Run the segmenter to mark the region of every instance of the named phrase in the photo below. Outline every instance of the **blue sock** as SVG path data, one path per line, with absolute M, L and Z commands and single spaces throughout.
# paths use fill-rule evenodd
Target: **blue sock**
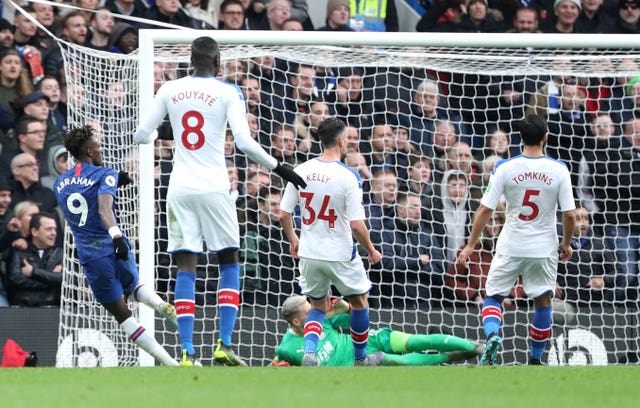
M 485 335 L 487 339 L 488 339 L 495 334 L 499 334 L 502 317 L 501 303 L 496 298 L 489 296 L 484 301 L 482 311 L 482 319 L 484 330 Z
M 174 301 L 179 329 L 179 334 L 182 349 L 187 351 L 188 355 L 194 355 L 195 351 L 193 345 L 193 335 L 195 308 L 195 283 L 196 277 L 194 273 L 188 272 L 178 272 L 176 279 Z
M 530 353 L 531 357 L 541 360 L 543 354 L 551 332 L 552 320 L 552 306 L 546 307 L 536 307 L 530 329 Z
M 240 263 L 232 263 L 228 264 L 222 264 L 219 266 L 220 270 L 220 281 L 218 291 L 218 303 L 220 318 L 220 338 L 223 344 L 227 346 L 231 346 L 231 339 L 237 317 L 239 305 L 239 294 L 240 282 L 239 278 L 240 268 Z
M 363 309 L 353 309 L 351 314 L 350 331 L 354 347 L 354 353 L 355 359 L 364 359 L 366 356 L 366 348 L 368 339 L 370 322 L 369 315 L 369 308 Z
M 313 308 L 309 311 L 304 327 L 304 352 L 310 352 L 315 353 L 317 349 L 319 338 L 322 332 L 322 323 L 324 319 L 324 313 L 322 310 Z

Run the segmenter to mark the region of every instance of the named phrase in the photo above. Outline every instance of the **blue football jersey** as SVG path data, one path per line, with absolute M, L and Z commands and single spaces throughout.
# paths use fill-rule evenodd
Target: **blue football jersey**
M 98 206 L 98 197 L 102 194 L 111 194 L 114 198 L 114 214 L 116 205 L 115 200 L 117 192 L 118 174 L 115 170 L 103 167 L 94 166 L 86 163 L 78 163 L 75 167 L 67 171 L 58 177 L 54 185 L 54 191 L 67 223 L 73 233 L 80 263 L 83 264 L 89 261 L 113 254 L 112 240 L 99 215 Z

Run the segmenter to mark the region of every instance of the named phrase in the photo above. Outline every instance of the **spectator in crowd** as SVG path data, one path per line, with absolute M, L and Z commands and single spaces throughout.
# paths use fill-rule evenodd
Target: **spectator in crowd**
M 433 210 L 434 212 L 434 221 L 444 225 L 443 246 L 446 258 L 449 263 L 455 260 L 458 250 L 464 245 L 469 234 L 469 229 L 473 212 L 471 211 L 469 185 L 469 180 L 466 174 L 460 170 L 447 170 L 442 179 L 440 190 L 440 200 L 434 200 Z
M 144 19 L 172 24 L 193 29 L 206 29 L 211 27 L 199 20 L 194 19 L 188 15 L 181 9 L 179 0 L 156 0 L 155 3 L 144 12 Z M 150 24 L 145 24 L 140 26 L 140 28 L 158 28 L 157 26 Z
M 355 31 L 349 26 L 350 12 L 350 0 L 331 0 L 327 2 L 326 25 L 317 29 L 317 31 Z
M 11 160 L 11 171 L 13 175 L 13 179 L 11 183 L 12 191 L 13 205 L 23 201 L 29 200 L 34 202 L 39 208 L 43 212 L 51 213 L 57 207 L 57 203 L 53 190 L 43 187 L 40 182 L 39 171 L 39 165 L 34 156 L 28 153 L 20 153 Z
M 558 280 L 566 295 L 566 300 L 581 306 L 588 306 L 600 303 L 607 298 L 612 299 L 607 292 L 614 286 L 615 272 L 615 257 L 613 252 L 606 246 L 603 238 L 595 234 L 590 225 L 590 214 L 587 208 L 579 206 L 576 210 L 576 226 L 574 232 L 574 253 L 569 261 L 558 265 Z
M 526 6 L 518 8 L 514 16 L 513 23 L 512 21 L 513 27 L 506 32 L 521 33 L 540 33 L 542 32 L 538 29 L 539 25 L 539 16 L 538 11 L 534 8 Z
M 116 22 L 124 22 L 117 18 L 118 15 L 124 15 L 134 17 L 143 18 L 145 12 L 148 8 L 147 3 L 143 0 L 106 0 L 105 5 L 114 15 Z
M 435 122 L 435 127 L 433 137 L 433 150 L 432 159 L 434 163 L 434 168 L 442 172 L 446 170 L 447 150 L 459 141 L 454 124 L 447 120 L 439 120 Z
M 395 32 L 399 31 L 398 17 L 395 2 L 394 0 L 386 0 L 384 3 L 377 0 L 359 0 L 350 2 L 350 27 L 357 31 L 390 32 Z
M 40 121 L 44 124 L 46 133 L 44 148 L 46 151 L 52 146 L 62 144 L 63 135 L 62 130 L 53 124 L 50 120 L 50 106 L 51 100 L 46 94 L 40 91 L 35 91 L 25 96 L 21 102 L 24 115 L 30 116 Z
M 291 3 L 287 0 L 270 0 L 266 5 L 266 13 L 267 19 L 266 24 L 259 28 L 260 29 L 276 31 L 282 31 L 282 24 L 291 17 Z
M 18 102 L 25 96 L 32 91 L 32 87 L 28 73 L 23 67 L 21 58 L 16 50 L 12 49 L 0 50 L 0 110 L 2 114 L 0 117 L 0 127 L 4 132 L 13 127 L 16 119 L 16 111 L 19 107 Z M 1 141 L 5 149 L 7 144 L 12 142 L 4 137 Z M 11 144 L 15 147 L 15 141 Z
M 241 1 L 237 0 L 224 0 L 220 6 L 220 21 L 219 28 L 222 30 L 240 30 L 246 28 L 244 24 L 245 20 L 245 11 Z
M 555 0 L 553 5 L 554 13 L 556 17 L 554 24 L 547 27 L 545 32 L 550 33 L 578 33 L 576 23 L 582 9 L 582 5 L 580 0 Z
M 618 15 L 615 21 L 615 27 L 613 30 L 614 33 L 627 34 L 635 34 L 640 32 L 640 0 L 619 0 L 618 10 Z
M 362 154 L 357 151 L 347 152 L 344 159 L 344 163 L 348 166 L 356 170 L 362 179 L 363 185 L 363 193 L 368 193 L 370 188 L 369 186 L 372 176 L 372 172 L 367 163 L 366 159 L 363 154 Z
M 336 115 L 342 119 L 349 125 L 359 128 L 361 132 L 367 132 L 373 125 L 371 115 L 373 111 L 372 102 L 363 98 L 363 83 L 364 69 L 357 67 L 342 67 L 337 70 L 336 86 L 330 91 L 325 94 L 326 100 L 332 104 Z
M 286 89 L 286 93 L 284 98 L 276 103 L 275 110 L 282 112 L 282 118 L 287 123 L 294 125 L 297 113 L 309 113 L 309 103 L 317 97 L 317 88 L 315 88 L 315 71 L 313 67 L 303 64 L 298 64 L 289 75 L 289 83 Z
M 80 9 L 79 11 L 85 20 L 88 27 L 94 14 L 93 10 L 94 12 L 98 8 L 100 4 L 100 0 L 75 0 L 74 2 Z
M 554 63 L 554 69 L 560 72 L 554 76 L 548 81 L 531 94 L 526 106 L 525 115 L 537 115 L 546 117 L 559 111 L 560 103 L 560 88 L 566 81 L 576 81 L 573 71 L 573 67 L 571 61 L 567 59 L 557 59 Z
M 244 237 L 242 250 L 244 271 L 243 272 L 243 300 L 248 304 L 253 303 L 271 305 L 281 304 L 285 298 L 294 293 L 295 275 L 295 268 L 294 261 L 290 254 L 289 244 L 279 224 L 280 203 L 282 198 L 280 190 L 274 187 L 265 187 L 260 190 L 258 197 L 258 223 L 256 227 L 249 229 Z
M 216 1 L 212 0 L 180 0 L 181 7 L 185 14 L 192 18 L 192 19 L 201 21 L 211 28 L 217 28 L 219 19 L 217 13 L 218 5 Z
M 62 26 L 63 26 L 62 32 L 64 39 L 71 43 L 78 45 L 85 45 L 87 34 L 87 28 L 88 24 L 83 15 L 80 11 L 73 11 L 65 15 Z M 91 17 L 94 13 L 90 13 Z
M 8 293 L 11 306 L 29 307 L 56 306 L 60 305 L 60 298 L 62 275 L 63 249 L 55 246 L 57 230 L 55 219 L 49 215 L 42 213 L 32 215 L 29 226 L 28 247 L 23 250 L 14 249 L 8 271 Z
M 16 131 L 18 142 L 18 146 L 16 150 L 8 150 L 2 152 L 0 163 L 0 171 L 4 174 L 10 174 L 10 164 L 12 159 L 17 155 L 21 153 L 27 153 L 36 158 L 38 162 L 46 163 L 46 151 L 44 147 L 45 143 L 46 127 L 45 123 L 31 116 L 26 116 L 17 123 L 16 127 Z M 40 169 L 40 175 L 44 175 L 48 174 L 48 169 Z
M 227 61 L 223 66 L 221 72 L 223 81 L 228 82 L 239 85 L 242 78 L 247 76 L 247 62 L 244 60 L 236 59 L 232 59 Z
M 489 156 L 496 155 L 504 159 L 508 158 L 512 155 L 510 137 L 504 130 L 498 128 L 487 135 L 483 150 L 481 155 L 477 155 L 476 159 L 480 161 Z
M 441 287 L 445 266 L 444 255 L 441 249 L 443 245 L 432 232 L 428 224 L 423 222 L 421 214 L 421 199 L 416 193 L 403 193 L 398 195 L 395 207 L 395 217 L 385 217 L 381 231 L 372 231 L 372 240 L 377 247 L 381 248 L 382 257 L 381 268 L 378 279 L 374 279 L 379 285 L 382 305 L 386 307 L 391 306 L 402 310 L 416 308 L 419 304 L 419 300 L 424 301 L 433 297 L 427 290 Z
M 112 47 L 112 51 L 117 53 L 128 54 L 138 49 L 138 35 L 136 29 L 130 24 L 123 22 L 119 22 L 114 25 L 109 41 Z
M 491 175 L 497 162 L 503 159 L 502 157 L 495 154 L 485 156 L 482 160 L 478 160 L 478 174 L 476 174 L 471 183 L 470 193 L 473 206 L 475 208 L 480 201 L 489 184 Z
M 30 231 L 29 227 L 32 216 L 40 212 L 40 210 L 35 202 L 27 200 L 25 200 L 18 202 L 12 200 L 12 204 L 14 205 L 13 213 L 14 217 L 9 222 L 9 228 L 11 232 L 15 230 L 16 234 L 12 236 L 13 240 L 11 243 L 11 247 L 16 249 L 23 250 L 28 248 L 27 238 L 29 237 Z
M 279 163 L 284 162 L 290 165 L 295 166 L 297 162 L 296 141 L 296 137 L 295 128 L 289 125 L 279 125 L 271 135 L 270 154 L 278 160 Z
M 11 187 L 4 176 L 0 174 L 0 307 L 8 307 L 9 303 L 4 283 L 5 281 L 6 262 L 9 254 L 9 249 L 13 240 L 17 237 L 17 233 L 18 229 L 16 223 L 9 224 L 13 217 L 13 213 L 10 209 L 11 201 Z
M 394 217 L 394 208 L 398 192 L 398 182 L 396 174 L 390 169 L 386 169 L 374 174 L 371 183 L 371 191 L 368 199 L 365 199 L 365 208 L 367 215 L 368 224 L 369 231 L 380 231 L 382 228 L 382 222 L 385 217 Z
M 54 188 L 55 181 L 59 175 L 68 170 L 69 162 L 68 151 L 61 145 L 51 147 L 47 152 L 47 157 L 46 162 L 40 162 L 46 164 L 49 168 L 47 174 L 49 175 L 41 177 L 41 184 L 46 188 L 53 190 Z
M 93 14 L 89 26 L 91 35 L 89 40 L 86 45 L 90 48 L 102 51 L 107 51 L 114 52 L 113 45 L 110 41 L 115 22 L 110 10 L 106 7 L 101 7 L 97 9 L 97 13 Z
M 319 100 L 314 100 L 309 103 L 308 112 L 301 112 L 296 115 L 295 124 L 295 128 L 299 139 L 297 149 L 300 155 L 305 155 L 307 159 L 319 155 L 321 151 L 320 141 L 317 132 L 318 126 L 322 121 L 330 116 L 330 109 L 328 104 Z
M 9 48 L 13 47 L 14 43 L 13 24 L 4 18 L 0 18 L 0 48 Z
M 580 33 L 610 33 L 613 31 L 615 24 L 615 20 L 607 12 L 603 7 L 603 0 L 581 0 L 582 10 L 576 22 L 576 31 Z
M 496 242 L 505 222 L 505 213 L 506 209 L 504 205 L 499 205 L 483 229 L 481 238 L 477 243 L 467 263 L 459 264 L 455 262 L 451 264 L 445 277 L 445 294 L 451 300 L 462 303 L 467 306 L 482 308 L 486 294 L 484 290 L 488 272 L 492 261 Z M 521 300 L 526 298 L 522 285 L 518 284 L 512 288 L 510 295 L 503 300 L 502 304 L 504 308 L 512 308 L 517 300 Z
M 237 202 L 237 209 L 239 224 L 241 228 L 241 233 L 243 228 L 250 228 L 254 227 L 258 220 L 257 209 L 258 195 L 260 190 L 265 187 L 271 187 L 271 179 L 267 173 L 259 169 L 253 169 L 249 168 L 246 172 L 243 185 L 244 195 L 240 196 Z
M 573 187 L 578 186 L 579 164 L 586 148 L 592 149 L 592 140 L 587 138 L 587 124 L 584 110 L 585 96 L 584 91 L 574 80 L 564 82 L 560 89 L 560 104 L 558 112 L 548 114 L 548 134 L 546 151 L 549 156 L 564 161 L 571 173 Z
M 455 31 L 454 22 L 462 16 L 466 11 L 461 0 L 434 0 L 430 9 L 427 10 L 421 17 L 416 26 L 416 32 L 451 32 Z
M 304 28 L 301 22 L 292 18 L 285 20 L 282 25 L 282 30 L 285 31 L 304 31 Z
M 470 146 L 464 142 L 455 142 L 446 152 L 446 159 L 444 171 L 439 168 L 434 171 L 433 175 L 436 185 L 440 185 L 446 172 L 450 170 L 457 170 L 462 172 L 465 176 L 469 184 L 475 179 L 477 170 L 471 150 Z M 469 191 L 473 191 L 476 187 L 471 187 Z M 436 191 L 437 194 L 441 194 L 443 191 Z M 475 201 L 471 209 L 475 209 Z
M 36 91 L 39 91 L 46 95 L 49 99 L 49 116 L 47 121 L 49 122 L 59 129 L 64 135 L 67 130 L 67 105 L 62 101 L 60 85 L 56 77 L 47 75 L 36 85 Z
M 14 24 L 14 45 L 19 52 L 23 52 L 26 47 L 30 46 L 35 48 L 37 45 L 37 40 L 36 35 L 37 31 L 37 27 L 28 17 L 21 13 L 16 13 L 13 24 Z M 30 16 L 35 18 L 36 16 L 34 8 L 30 5 L 25 5 L 23 8 Z
M 466 0 L 465 5 L 466 13 L 458 15 L 459 20 L 454 20 L 454 31 L 459 32 L 504 32 L 504 24 L 503 26 L 504 17 L 500 11 L 495 9 L 489 9 L 489 5 L 487 0 Z
M 444 226 L 438 223 L 434 222 L 433 208 L 435 197 L 432 175 L 432 162 L 429 157 L 422 155 L 412 155 L 408 170 L 407 184 L 402 190 L 418 194 L 421 200 L 422 214 L 422 221 L 428 223 L 433 233 L 440 237 L 444 236 Z
M 367 155 L 369 160 L 369 165 L 373 173 L 377 173 L 384 170 L 392 170 L 396 174 L 395 152 L 396 154 L 395 139 L 395 134 L 392 127 L 386 124 L 384 125 L 378 125 L 374 126 L 370 141 L 371 146 L 370 153 Z
M 430 79 L 425 79 L 417 87 L 413 95 L 413 102 L 410 114 L 402 114 L 400 118 L 400 123 L 405 127 L 410 129 L 410 135 L 411 141 L 416 149 L 422 153 L 429 156 L 433 156 L 433 134 L 435 130 L 435 125 L 438 120 L 449 120 L 456 126 L 459 121 L 459 117 L 440 105 L 440 91 L 437 83 Z M 456 128 L 456 134 L 460 134 L 459 128 Z
M 634 118 L 625 123 L 623 145 L 630 145 L 630 147 L 621 149 L 620 162 L 613 161 L 611 156 L 605 173 L 597 175 L 600 177 L 604 174 L 615 177 L 606 180 L 614 183 L 613 195 L 609 197 L 603 208 L 611 223 L 605 226 L 605 236 L 613 241 L 613 248 L 615 248 L 617 258 L 616 299 L 620 301 L 626 300 L 634 306 L 638 300 L 639 279 L 640 221 L 640 118 Z M 607 185 L 593 183 L 600 188 Z

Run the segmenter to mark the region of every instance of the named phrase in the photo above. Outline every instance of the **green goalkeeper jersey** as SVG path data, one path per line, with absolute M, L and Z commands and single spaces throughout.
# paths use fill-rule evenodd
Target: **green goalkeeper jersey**
M 321 366 L 354 366 L 354 347 L 350 334 L 345 334 L 340 331 L 341 328 L 349 328 L 350 322 L 350 314 L 341 314 L 331 318 L 325 318 L 323 322 L 323 330 L 319 340 L 316 355 Z M 296 334 L 289 328 L 283 338 L 276 350 L 276 356 L 281 360 L 286 361 L 295 366 L 300 366 L 304 353 L 304 337 Z M 377 351 L 388 351 L 389 337 L 390 328 L 380 330 L 370 330 L 367 352 L 370 353 Z

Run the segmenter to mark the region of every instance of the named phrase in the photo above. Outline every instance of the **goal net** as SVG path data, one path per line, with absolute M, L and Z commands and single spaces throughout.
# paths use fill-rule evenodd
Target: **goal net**
M 638 357 L 637 269 L 626 275 L 622 247 L 625 231 L 635 231 L 634 168 L 631 154 L 633 119 L 640 102 L 640 52 L 628 38 L 542 35 L 527 47 L 519 46 L 523 38 L 511 35 L 435 36 L 415 34 L 334 36 L 330 33 L 296 33 L 295 40 L 286 33 L 142 30 L 140 48 L 134 55 L 114 55 L 68 45 L 64 48 L 71 127 L 91 122 L 101 129 L 108 166 L 139 172 L 138 181 L 119 194 L 120 221 L 137 252 L 142 279 L 171 301 L 176 270 L 167 248 L 165 197 L 172 163 L 172 138 L 169 126 L 161 125 L 155 146 L 135 146 L 131 140 L 141 112 L 148 110 L 155 90 L 165 81 L 188 75 L 190 42 L 200 35 L 211 35 L 222 45 L 221 79 L 238 84 L 245 97 L 253 136 L 278 159 L 295 164 L 317 155 L 320 146 L 315 136 L 317 123 L 327 116 L 338 116 L 351 125 L 346 163 L 361 173 L 372 238 L 385 257 L 381 265 L 370 267 L 372 328 L 386 326 L 412 333 L 445 332 L 472 339 L 483 339 L 479 304 L 484 294 L 481 287 L 493 251 L 488 229 L 483 241 L 484 247 L 471 260 L 468 268 L 451 269 L 457 248 L 463 243 L 494 162 L 520 153 L 517 123 L 527 113 L 539 113 L 549 120 L 549 155 L 565 161 L 571 171 L 578 205 L 585 207 L 592 226 L 575 240 L 583 246 L 570 262 L 560 266 L 552 338 L 544 358 L 551 364 L 614 364 L 634 362 Z M 234 339 L 240 354 L 254 365 L 268 365 L 286 326 L 277 313 L 285 297 L 298 291 L 296 264 L 276 220 L 282 185 L 278 177 L 256 166 L 228 142 L 227 157 L 241 224 L 242 303 Z M 108 364 L 93 344 L 106 343 L 114 365 L 140 365 L 140 358 L 111 318 L 93 302 L 73 255 L 71 235 L 67 235 L 67 254 L 61 315 L 59 365 Z M 216 298 L 218 271 L 215 253 L 200 256 L 196 285 L 197 314 L 194 341 L 203 364 L 212 364 L 213 343 L 218 336 Z M 527 362 L 528 325 L 534 307 L 517 286 L 504 308 L 504 350 L 497 361 L 507 365 Z M 141 319 L 171 354 L 179 355 L 178 333 L 141 306 Z M 501 213 L 492 222 L 500 229 Z

